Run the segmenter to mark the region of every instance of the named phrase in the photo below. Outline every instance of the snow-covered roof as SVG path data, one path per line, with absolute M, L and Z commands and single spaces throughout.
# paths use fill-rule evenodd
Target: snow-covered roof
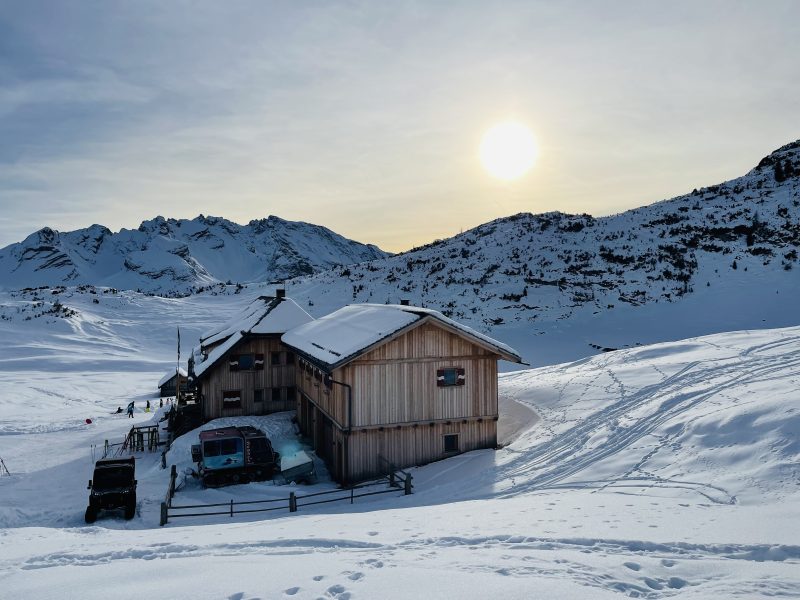
M 292 299 L 263 296 L 258 298 L 247 307 L 239 317 L 226 324 L 223 328 L 206 338 L 201 338 L 201 345 L 205 346 L 219 342 L 223 342 L 211 351 L 205 360 L 195 364 L 194 374 L 198 378 L 247 335 L 280 334 L 314 320 L 313 318 Z
M 475 342 L 493 350 L 507 360 L 515 362 L 522 362 L 520 355 L 511 347 L 448 318 L 436 310 L 403 305 L 353 304 L 342 308 L 322 318 L 305 324 L 286 332 L 281 339 L 286 344 L 329 368 L 334 368 L 348 362 L 376 343 L 424 318 L 430 318 L 458 331 Z
M 161 387 L 171 379 L 176 376 L 176 370 L 170 370 L 161 378 L 159 382 L 157 387 Z M 181 376 L 185 377 L 187 376 L 187 372 L 183 367 L 178 368 L 178 372 Z
M 211 330 L 199 338 L 203 347 L 225 340 L 233 334 L 243 331 L 260 334 L 283 333 L 289 329 L 309 321 L 313 318 L 291 299 L 268 296 L 260 296 L 253 301 L 237 316 L 220 327 Z

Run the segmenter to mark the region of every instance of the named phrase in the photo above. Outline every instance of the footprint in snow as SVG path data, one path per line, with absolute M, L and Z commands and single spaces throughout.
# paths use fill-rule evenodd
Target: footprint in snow
M 326 595 L 337 600 L 349 600 L 351 596 L 350 592 L 347 591 L 345 587 L 339 584 L 337 584 L 330 587 L 326 590 Z
M 311 578 L 315 581 L 321 581 L 323 578 L 324 580 L 324 575 L 318 575 Z
M 284 590 L 284 595 L 291 596 L 296 595 L 301 589 L 300 587 L 296 586 Z
M 379 532 L 377 531 L 371 531 L 366 533 L 370 536 L 375 536 L 379 535 Z
M 629 569 L 633 570 L 634 571 L 639 571 L 641 567 L 638 563 L 632 562 L 626 562 L 622 564 Z

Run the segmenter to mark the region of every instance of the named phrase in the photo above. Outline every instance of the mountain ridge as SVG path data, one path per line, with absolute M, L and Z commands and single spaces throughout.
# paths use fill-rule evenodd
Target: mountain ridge
M 99 285 L 163 294 L 186 294 L 208 285 L 229 281 L 240 283 L 280 280 L 320 271 L 339 264 L 347 264 L 389 256 L 376 246 L 347 239 L 325 227 L 299 221 L 289 221 L 273 215 L 241 225 L 220 217 L 200 215 L 193 219 L 177 219 L 160 216 L 142 222 L 137 229 L 121 229 L 116 233 L 99 224 L 64 233 L 46 226 L 21 241 L 0 249 L 0 284 L 7 288 L 35 287 L 41 285 Z

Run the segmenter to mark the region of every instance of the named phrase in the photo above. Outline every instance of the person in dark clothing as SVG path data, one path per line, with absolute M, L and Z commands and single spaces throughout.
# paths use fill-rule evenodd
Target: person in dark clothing
M 134 403 L 133 401 L 128 404 L 127 409 L 127 413 L 129 418 L 133 418 L 134 407 Z
M 124 410 L 120 407 L 118 407 L 114 414 L 121 414 L 123 411 Z

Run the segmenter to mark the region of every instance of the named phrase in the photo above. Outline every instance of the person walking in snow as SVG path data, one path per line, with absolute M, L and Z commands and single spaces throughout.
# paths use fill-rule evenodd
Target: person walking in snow
M 151 410 L 150 400 L 148 399 L 146 403 L 145 413 L 149 413 Z
M 128 404 L 127 409 L 127 413 L 129 418 L 133 418 L 134 406 L 134 402 L 132 401 Z

